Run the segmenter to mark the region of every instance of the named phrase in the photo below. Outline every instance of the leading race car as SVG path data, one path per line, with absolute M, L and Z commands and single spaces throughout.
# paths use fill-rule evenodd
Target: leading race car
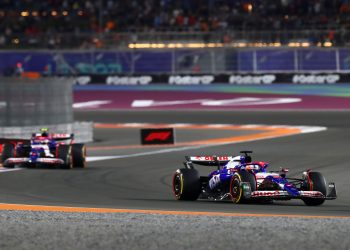
M 74 167 L 79 168 L 85 167 L 86 163 L 86 149 L 84 144 L 74 143 L 74 134 L 66 134 L 48 133 L 46 129 L 42 129 L 40 133 L 34 133 L 29 141 L 24 140 L 16 142 L 8 142 L 3 145 L 1 158 L 4 167 L 11 168 L 16 166 L 25 167 L 57 167 L 69 169 Z
M 241 155 L 235 157 L 231 156 L 186 156 L 186 160 L 184 163 L 185 168 L 177 169 L 173 176 L 172 183 L 172 188 L 174 195 L 177 200 L 195 200 L 199 199 L 220 200 L 226 200 L 230 199 L 235 203 L 240 203 L 250 201 L 263 202 L 277 200 L 302 199 L 306 205 L 315 206 L 323 204 L 325 200 L 337 199 L 335 183 L 327 183 L 324 177 L 321 173 L 308 170 L 304 172 L 302 178 L 287 178 L 286 176 L 288 169 L 281 169 L 277 171 L 267 171 L 268 162 L 253 162 L 251 156 L 252 151 L 241 151 Z M 213 171 L 207 176 L 200 176 L 198 171 L 194 168 L 194 164 L 209 166 L 216 166 L 217 170 Z

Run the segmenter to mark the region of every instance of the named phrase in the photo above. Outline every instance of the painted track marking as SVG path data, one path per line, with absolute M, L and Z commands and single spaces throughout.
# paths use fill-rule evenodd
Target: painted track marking
M 94 125 L 96 128 L 107 129 L 138 128 L 145 128 L 149 127 L 156 128 L 171 127 L 180 129 L 227 130 L 262 131 L 258 133 L 239 136 L 212 139 L 179 143 L 172 145 L 167 145 L 167 148 L 163 148 L 158 150 L 124 155 L 94 157 L 88 158 L 88 161 L 96 161 L 127 158 L 152 155 L 166 153 L 197 149 L 247 142 L 288 136 L 306 133 L 310 133 L 323 131 L 327 129 L 326 127 L 306 126 L 298 126 L 276 125 L 271 126 L 267 125 L 252 124 L 244 125 L 222 124 L 207 124 L 203 125 L 195 124 L 151 124 L 147 123 L 105 124 L 98 123 Z M 88 150 L 107 150 L 131 148 L 153 148 L 158 146 L 127 145 L 125 146 L 102 146 L 88 147 Z
M 21 170 L 21 168 L 9 168 L 11 169 L 0 167 L 0 173 L 5 172 L 11 172 Z
M 287 214 L 270 214 L 238 213 L 216 212 L 185 211 L 153 210 L 127 209 L 105 208 L 74 207 L 56 206 L 27 205 L 21 204 L 8 204 L 0 203 L 0 210 L 30 211 L 60 212 L 75 213 L 127 213 L 146 214 L 169 215 L 201 216 L 206 216 L 237 217 L 274 217 L 297 218 L 307 218 L 311 219 L 315 218 L 322 219 L 331 219 L 329 218 L 337 219 L 350 219 L 350 216 L 323 216 L 309 215 Z

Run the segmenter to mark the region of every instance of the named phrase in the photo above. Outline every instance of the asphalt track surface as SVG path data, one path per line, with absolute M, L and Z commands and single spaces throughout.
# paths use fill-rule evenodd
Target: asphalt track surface
M 80 112 L 75 115 L 78 120 L 93 120 L 100 123 L 128 123 L 132 122 L 149 123 L 192 123 L 201 124 L 224 123 L 230 124 L 311 125 L 328 127 L 327 131 L 235 144 L 152 154 L 160 148 L 133 147 L 124 149 L 124 145 L 135 145 L 139 143 L 139 129 L 96 129 L 94 143 L 88 145 L 88 155 L 93 156 L 126 156 L 124 158 L 90 162 L 87 168 L 70 170 L 31 169 L 0 174 L 0 202 L 5 203 L 119 208 L 226 212 L 317 215 L 342 216 L 350 216 L 350 195 L 348 191 L 348 182 L 350 174 L 349 160 L 350 132 L 350 112 L 232 112 L 228 111 L 180 112 L 172 111 L 141 112 L 108 111 L 103 112 Z M 173 199 L 171 189 L 171 176 L 176 169 L 181 167 L 185 155 L 234 155 L 245 149 L 253 150 L 255 159 L 270 162 L 270 168 L 286 167 L 290 169 L 289 176 L 299 177 L 304 170 L 311 169 L 322 172 L 327 180 L 336 182 L 339 198 L 334 201 L 328 201 L 322 206 L 309 208 L 299 201 L 282 202 L 272 205 L 234 205 L 229 202 L 178 202 Z M 178 130 L 179 141 L 209 137 L 213 131 Z M 226 136 L 243 132 L 223 131 L 220 136 Z M 212 169 L 201 167 L 201 173 L 206 174 Z M 103 149 L 103 146 L 117 146 L 111 148 Z
M 144 147 L 136 147 L 139 142 L 139 130 L 134 128 L 115 129 L 109 128 L 95 128 L 95 142 L 88 145 L 88 156 L 120 156 L 120 158 L 89 162 L 87 169 L 60 170 L 46 169 L 28 169 L 0 174 L 0 203 L 79 207 L 173 211 L 204 212 L 208 217 L 216 215 L 211 212 L 248 216 L 255 215 L 270 218 L 280 215 L 284 218 L 296 215 L 302 221 L 320 216 L 326 220 L 338 217 L 347 221 L 340 232 L 339 228 L 331 229 L 338 222 L 334 222 L 325 228 L 319 225 L 320 230 L 333 230 L 333 234 L 349 232 L 350 204 L 349 181 L 350 171 L 350 128 L 350 113 L 346 111 L 331 112 L 315 111 L 311 112 L 249 111 L 204 111 L 200 112 L 188 111 L 85 111 L 74 114 L 77 120 L 92 120 L 98 123 L 154 123 L 229 124 L 303 125 L 328 127 L 326 131 L 226 145 L 221 145 L 183 150 L 155 153 L 166 148 Z M 274 204 L 253 204 L 235 205 L 230 202 L 215 202 L 209 201 L 181 202 L 174 200 L 171 190 L 171 178 L 174 171 L 181 167 L 185 155 L 236 155 L 241 150 L 254 150 L 254 159 L 270 162 L 270 169 L 290 168 L 289 176 L 296 177 L 308 168 L 322 172 L 327 180 L 336 182 L 339 199 L 325 202 L 321 207 L 307 207 L 300 201 L 275 202 Z M 195 140 L 199 138 L 212 138 L 213 130 L 178 130 L 179 142 Z M 232 135 L 239 136 L 246 133 L 241 131 L 221 131 L 220 137 Z M 340 244 L 340 249 L 347 249 L 347 245 L 331 241 L 326 247 L 334 247 Z M 179 245 L 179 249 L 188 249 L 194 245 Z M 206 174 L 212 169 L 200 168 L 201 173 Z M 149 248 L 164 249 L 163 245 L 149 246 Z M 185 225 L 186 230 L 195 230 L 189 225 Z M 298 232 L 294 232 L 293 237 L 299 237 Z M 305 245 L 307 249 L 312 249 L 312 245 Z M 230 244 L 221 246 L 228 249 Z M 134 244 L 134 248 L 144 248 Z M 318 220 L 315 224 L 324 225 Z M 91 246 L 82 245 L 83 249 Z M 314 226 L 307 224 L 304 228 Z M 238 218 L 238 224 L 243 221 Z M 109 244 L 107 248 L 114 249 Z M 211 234 L 205 230 L 206 235 Z M 123 148 L 126 144 L 130 147 Z

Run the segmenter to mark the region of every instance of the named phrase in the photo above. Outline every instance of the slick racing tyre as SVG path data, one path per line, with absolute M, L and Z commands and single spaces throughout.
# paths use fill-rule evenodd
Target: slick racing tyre
M 4 163 L 9 158 L 15 157 L 14 156 L 15 148 L 13 144 L 9 143 L 5 143 L 3 146 L 3 148 L 1 156 L 1 162 Z M 14 166 L 14 164 L 4 164 L 4 167 L 11 168 L 15 167 Z
M 59 145 L 57 150 L 58 150 L 57 154 L 57 158 L 59 158 L 63 160 L 64 162 L 61 166 L 61 168 L 65 169 L 69 169 L 73 168 L 72 154 L 71 150 L 71 146 L 69 145 Z
M 200 177 L 198 171 L 194 169 L 188 169 L 182 168 L 184 169 L 178 169 L 174 174 L 172 182 L 172 188 L 174 195 L 177 200 L 197 200 L 201 192 L 201 188 Z
M 232 176 L 230 183 L 230 192 L 231 198 L 234 203 L 242 203 L 246 201 L 243 196 L 242 183 L 242 182 L 246 182 L 249 183 L 251 188 L 251 192 L 257 191 L 256 190 L 256 180 L 254 174 L 251 173 L 246 171 L 239 171 Z
M 321 173 L 317 172 L 309 172 L 307 176 L 306 177 L 304 184 L 304 191 L 318 191 L 322 193 L 325 197 L 327 194 L 327 186 L 326 181 L 324 177 Z M 323 204 L 325 200 L 325 198 L 303 198 L 304 203 L 309 206 L 317 206 Z
M 84 144 L 73 144 L 72 147 L 72 153 L 73 167 L 76 168 L 84 168 L 86 165 L 86 148 Z

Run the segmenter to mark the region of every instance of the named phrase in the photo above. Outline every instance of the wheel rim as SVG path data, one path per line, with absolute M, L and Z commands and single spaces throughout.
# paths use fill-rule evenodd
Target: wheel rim
M 73 168 L 73 163 L 72 154 L 69 150 L 69 154 L 67 156 L 67 166 L 69 169 Z
M 231 182 L 230 186 L 230 190 L 231 198 L 234 203 L 238 203 L 241 199 L 242 195 L 242 191 L 240 185 L 241 182 L 239 177 L 235 176 L 234 176 Z
M 174 176 L 173 185 L 173 190 L 174 194 L 177 198 L 181 195 L 182 191 L 182 180 L 181 175 L 177 174 Z
M 240 192 L 239 181 L 236 177 L 232 182 L 231 191 L 232 198 L 235 199 L 238 197 Z
M 85 169 L 86 165 L 86 148 L 84 145 L 83 150 L 83 166 Z

